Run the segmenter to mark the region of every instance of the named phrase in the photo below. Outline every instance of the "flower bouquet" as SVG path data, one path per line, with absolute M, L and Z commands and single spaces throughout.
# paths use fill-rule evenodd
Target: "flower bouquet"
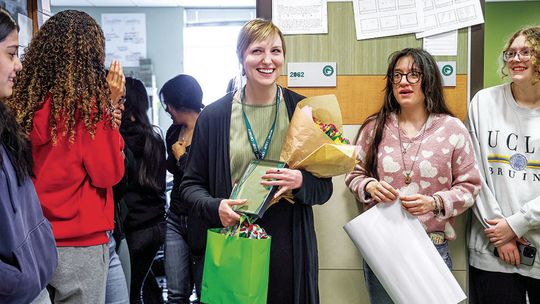
M 306 98 L 298 104 L 291 120 L 286 138 L 281 151 L 280 160 L 287 163 L 291 169 L 303 169 L 318 177 L 332 177 L 350 172 L 357 163 L 354 154 L 355 146 L 342 136 L 343 132 L 341 111 L 335 95 L 324 95 Z
M 252 223 L 257 219 L 247 215 L 241 215 L 241 219 L 236 225 L 227 227 L 221 229 L 220 233 L 224 235 L 231 236 L 236 236 L 241 238 L 256 239 L 268 239 L 269 236 L 264 229 L 257 224 Z

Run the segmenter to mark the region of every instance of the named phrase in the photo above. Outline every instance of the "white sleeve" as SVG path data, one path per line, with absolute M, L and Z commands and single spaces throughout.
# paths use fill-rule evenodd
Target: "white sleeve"
M 473 207 L 473 211 L 480 223 L 482 223 L 487 229 L 488 225 L 486 222 L 487 219 L 504 218 L 501 208 L 492 191 L 489 187 L 485 179 L 490 176 L 488 160 L 485 149 L 480 145 L 478 131 L 479 121 L 478 113 L 480 113 L 480 105 L 481 101 L 479 99 L 480 92 L 477 93 L 469 104 L 468 117 L 466 124 L 470 134 L 478 168 L 482 177 L 482 186 L 475 203 Z
M 528 202 L 521 207 L 520 211 L 506 218 L 507 222 L 518 237 L 522 237 L 526 233 L 531 230 L 540 229 L 540 197 L 537 197 L 532 200 Z

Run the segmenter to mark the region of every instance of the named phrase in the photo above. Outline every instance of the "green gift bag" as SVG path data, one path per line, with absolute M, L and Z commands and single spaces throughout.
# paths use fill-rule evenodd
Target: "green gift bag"
M 265 304 L 267 300 L 269 273 L 270 247 L 271 239 L 251 239 L 221 234 L 219 229 L 209 229 L 207 233 L 207 244 L 205 254 L 201 299 L 201 303 L 216 304 Z

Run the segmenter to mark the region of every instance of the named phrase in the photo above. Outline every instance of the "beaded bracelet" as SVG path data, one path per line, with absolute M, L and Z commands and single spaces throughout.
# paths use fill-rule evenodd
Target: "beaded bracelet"
M 436 217 L 437 216 L 444 215 L 444 208 L 442 204 L 441 199 L 438 195 L 433 195 L 432 197 L 434 204 L 435 208 L 433 211 Z

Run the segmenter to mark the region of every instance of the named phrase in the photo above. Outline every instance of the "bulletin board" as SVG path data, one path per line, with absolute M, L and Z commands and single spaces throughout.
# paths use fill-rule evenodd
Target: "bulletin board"
M 325 94 L 335 94 L 338 98 L 342 111 L 345 124 L 360 124 L 370 115 L 376 112 L 382 104 L 385 81 L 384 76 L 387 68 L 389 55 L 406 47 L 422 47 L 422 40 L 415 38 L 414 34 L 396 36 L 365 40 L 356 40 L 352 2 L 328 2 L 328 34 L 320 35 L 285 35 L 285 40 L 287 48 L 286 62 L 336 62 L 337 68 L 337 86 L 333 88 L 294 88 L 293 90 L 306 96 Z M 457 56 L 435 56 L 436 61 L 456 61 L 457 76 L 456 81 L 456 87 L 445 87 L 445 94 L 448 104 L 455 115 L 462 119 L 466 116 L 467 102 L 467 88 L 468 36 L 467 29 L 459 29 L 458 34 L 458 49 Z M 266 1 L 258 0 L 257 5 L 258 17 L 271 18 L 271 5 L 269 13 L 268 3 L 259 7 L 260 3 Z M 287 86 L 286 70 L 278 82 L 282 85 Z

